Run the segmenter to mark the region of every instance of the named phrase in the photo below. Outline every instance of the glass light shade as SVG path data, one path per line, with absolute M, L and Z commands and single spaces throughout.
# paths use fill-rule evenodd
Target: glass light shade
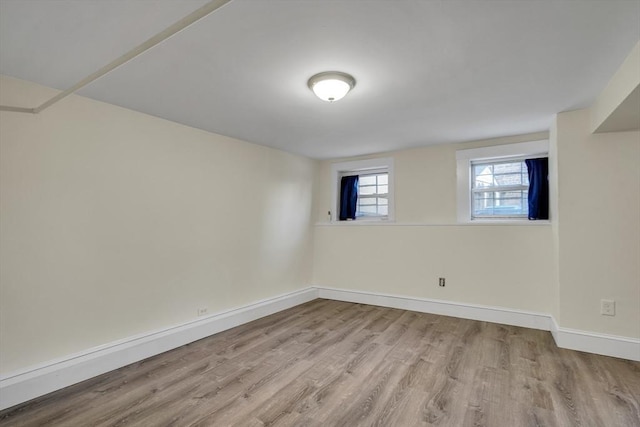
M 344 97 L 348 93 L 351 88 L 346 82 L 339 80 L 331 79 L 320 81 L 313 86 L 312 90 L 318 97 L 324 101 L 331 102 L 336 101 Z
M 323 72 L 315 75 L 309 79 L 308 84 L 309 88 L 323 101 L 332 102 L 336 101 L 344 97 L 355 85 L 355 79 L 351 76 L 347 74 L 339 72 Z

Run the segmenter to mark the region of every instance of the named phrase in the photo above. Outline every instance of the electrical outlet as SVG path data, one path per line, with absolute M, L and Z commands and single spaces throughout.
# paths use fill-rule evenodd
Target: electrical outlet
M 439 286 L 441 287 L 445 287 L 445 279 L 444 277 L 440 277 L 439 280 Z
M 204 307 L 202 308 L 198 308 L 197 312 L 197 316 L 202 316 L 207 315 L 208 311 L 208 308 Z
M 605 299 L 601 300 L 601 315 L 614 316 L 615 316 L 615 301 L 613 300 L 603 300 Z

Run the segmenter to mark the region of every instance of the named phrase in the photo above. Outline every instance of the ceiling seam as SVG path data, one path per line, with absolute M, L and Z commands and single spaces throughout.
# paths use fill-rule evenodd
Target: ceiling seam
M 161 31 L 123 55 L 110 62 L 98 70 L 84 78 L 74 85 L 51 98 L 35 108 L 31 108 L 0 105 L 0 111 L 6 111 L 24 113 L 36 114 L 107 74 L 115 69 L 128 62 L 160 43 L 205 17 L 232 1 L 233 0 L 213 0 Z

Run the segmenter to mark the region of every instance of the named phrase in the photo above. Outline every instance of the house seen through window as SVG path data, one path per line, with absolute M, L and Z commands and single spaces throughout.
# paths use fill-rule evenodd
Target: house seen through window
M 528 217 L 528 203 L 529 181 L 528 170 L 524 160 L 510 160 L 508 161 L 483 161 L 471 163 L 472 186 L 471 190 L 472 196 L 472 218 L 509 217 Z
M 461 150 L 456 151 L 457 174 L 457 216 L 459 222 L 467 222 L 497 219 L 516 220 L 549 220 L 549 181 L 548 140 L 526 142 L 483 147 Z

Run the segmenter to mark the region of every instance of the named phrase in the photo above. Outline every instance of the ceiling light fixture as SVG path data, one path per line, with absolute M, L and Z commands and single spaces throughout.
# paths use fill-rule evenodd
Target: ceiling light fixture
M 320 99 L 327 102 L 332 102 L 342 99 L 355 85 L 355 80 L 351 75 L 341 72 L 332 71 L 328 72 L 322 72 L 311 77 L 308 81 L 308 86 L 315 94 Z

